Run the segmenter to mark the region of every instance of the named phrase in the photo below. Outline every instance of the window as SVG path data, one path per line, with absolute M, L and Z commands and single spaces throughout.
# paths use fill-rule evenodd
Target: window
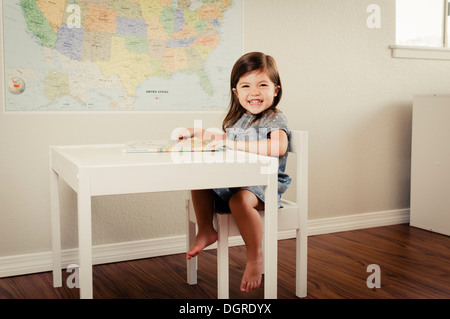
M 402 45 L 413 45 L 437 47 L 443 46 L 443 38 L 444 34 L 443 23 L 444 0 L 397 0 L 396 5 L 396 43 Z
M 392 47 L 394 57 L 419 58 L 444 59 L 450 59 L 450 50 L 449 36 L 450 32 L 449 5 L 450 0 L 396 0 L 396 45 Z

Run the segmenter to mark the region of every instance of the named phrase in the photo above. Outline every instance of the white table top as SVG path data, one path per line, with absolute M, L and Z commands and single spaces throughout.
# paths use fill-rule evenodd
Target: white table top
M 277 172 L 278 166 L 278 158 L 230 150 L 211 152 L 177 152 L 155 153 L 129 153 L 123 152 L 125 144 L 113 144 L 109 145 L 54 146 L 50 146 L 50 152 L 52 167 L 77 193 L 79 189 L 80 177 L 89 178 L 92 196 L 101 195 L 128 193 L 138 193 L 144 191 L 161 191 L 191 189 L 218 188 L 227 185 L 231 187 L 261 185 L 266 185 L 268 176 Z
M 51 150 L 58 153 L 78 166 L 87 167 L 129 166 L 132 165 L 149 165 L 168 164 L 197 163 L 254 163 L 258 161 L 268 164 L 270 160 L 270 157 L 254 154 L 239 151 L 227 150 L 211 152 L 207 151 L 203 152 L 175 152 L 153 153 L 129 153 L 121 151 L 125 148 L 125 144 L 106 144 L 104 145 L 61 146 L 50 146 Z

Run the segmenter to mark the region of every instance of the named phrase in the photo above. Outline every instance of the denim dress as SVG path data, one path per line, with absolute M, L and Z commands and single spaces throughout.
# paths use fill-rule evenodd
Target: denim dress
M 288 127 L 287 119 L 282 112 L 268 112 L 260 119 L 252 123 L 252 120 L 257 116 L 253 114 L 244 114 L 232 127 L 227 129 L 226 138 L 235 141 L 246 141 L 265 140 L 269 138 L 272 131 L 281 130 L 285 131 L 289 141 L 290 137 L 290 131 Z M 265 200 L 265 186 L 249 186 L 251 187 L 225 188 L 214 189 L 215 194 L 217 194 L 215 202 L 215 209 L 218 211 L 229 212 L 228 202 L 231 196 L 238 191 L 244 189 L 248 190 L 255 194 L 264 204 Z M 289 148 L 283 156 L 279 157 L 278 180 L 278 207 L 282 207 L 280 203 L 281 196 L 287 189 L 291 183 L 291 179 L 285 172 L 286 165 Z

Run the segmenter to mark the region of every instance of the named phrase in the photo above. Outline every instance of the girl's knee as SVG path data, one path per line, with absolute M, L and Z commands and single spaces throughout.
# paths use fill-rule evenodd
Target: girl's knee
M 251 209 L 255 207 L 258 203 L 258 198 L 251 192 L 247 190 L 241 190 L 236 193 L 230 198 L 229 203 L 230 208 L 232 211 L 235 210 Z

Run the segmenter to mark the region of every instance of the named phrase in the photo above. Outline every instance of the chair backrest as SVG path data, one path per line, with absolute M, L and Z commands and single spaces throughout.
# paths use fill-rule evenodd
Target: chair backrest
M 308 131 L 298 131 L 292 130 L 290 137 L 290 153 L 296 153 L 296 201 L 298 205 L 300 205 L 302 210 L 306 212 L 308 203 Z

